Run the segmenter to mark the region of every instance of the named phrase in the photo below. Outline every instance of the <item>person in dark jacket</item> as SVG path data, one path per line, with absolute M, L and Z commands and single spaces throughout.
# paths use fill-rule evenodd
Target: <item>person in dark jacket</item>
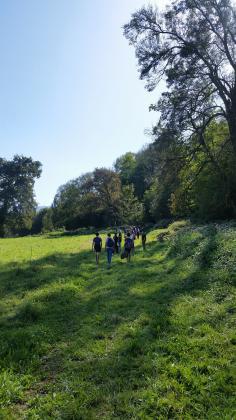
M 121 231 L 119 231 L 118 238 L 118 250 L 119 254 L 121 250 L 122 239 L 122 235 Z
M 133 239 L 131 239 L 130 234 L 131 233 L 127 233 L 127 235 L 125 239 L 125 246 L 124 244 L 125 251 L 127 255 L 127 261 L 130 262 L 131 258 L 131 252 L 134 246 Z
M 93 240 L 92 245 L 92 251 L 96 252 L 95 253 L 96 263 L 98 266 L 99 262 L 100 255 L 102 248 L 102 241 L 101 237 L 100 237 L 98 232 L 97 231 L 96 235 Z
M 118 246 L 118 242 L 119 238 L 118 237 L 117 232 L 116 232 L 113 237 L 114 243 L 115 254 L 116 253 L 120 252 L 119 251 Z

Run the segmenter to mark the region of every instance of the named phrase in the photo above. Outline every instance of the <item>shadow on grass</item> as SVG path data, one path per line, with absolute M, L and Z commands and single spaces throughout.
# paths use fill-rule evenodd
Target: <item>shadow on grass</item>
M 10 263 L 3 266 L 2 265 L 0 283 L 0 296 L 3 297 L 11 296 L 20 294 L 21 296 L 26 292 L 43 287 L 45 285 L 49 285 L 55 281 L 66 280 L 75 275 L 79 276 L 81 273 L 81 265 L 87 262 L 87 269 L 86 273 L 90 272 L 92 268 L 92 264 L 89 252 L 87 251 L 83 251 L 79 253 L 71 253 L 67 254 L 55 253 L 39 259 L 22 263 Z
M 40 368 L 41 379 L 66 375 L 70 372 L 93 387 L 100 389 L 100 403 L 104 397 L 146 386 L 147 378 L 157 375 L 150 353 L 160 349 L 159 340 L 166 336 L 172 337 L 173 327 L 170 322 L 170 304 L 181 295 L 192 293 L 209 288 L 209 280 L 202 276 L 202 270 L 208 271 L 216 248 L 215 232 L 210 233 L 199 250 L 199 242 L 192 246 L 198 249 L 197 263 L 193 272 L 182 273 L 182 266 L 185 254 L 176 256 L 176 243 L 173 248 L 167 243 L 162 244 L 156 243 L 149 245 L 149 249 L 136 261 L 126 264 L 117 259 L 113 261 L 113 266 L 111 270 L 106 269 L 103 256 L 103 265 L 96 269 L 91 252 L 84 251 L 77 254 L 56 254 L 36 261 L 24 268 L 11 268 L 6 266 L 0 281 L 1 293 L 6 297 L 17 295 L 25 298 L 22 303 L 17 304 L 15 313 L 2 321 L 1 330 L 0 367 L 11 367 L 17 371 L 28 371 L 32 373 Z M 163 255 L 158 263 L 149 258 L 160 251 Z M 141 254 L 138 248 L 137 257 Z

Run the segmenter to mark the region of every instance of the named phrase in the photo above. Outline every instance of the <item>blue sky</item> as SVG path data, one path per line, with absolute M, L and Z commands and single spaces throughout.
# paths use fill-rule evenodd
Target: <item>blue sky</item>
M 139 80 L 134 52 L 122 34 L 122 25 L 129 21 L 131 13 L 141 6 L 150 2 L 143 0 L 121 0 L 117 1 L 101 0 L 86 1 L 80 0 L 2 0 L 0 7 L 0 51 L 1 55 L 0 78 L 0 134 L 1 156 L 10 159 L 15 154 L 24 154 L 42 162 L 43 172 L 35 187 L 37 201 L 41 205 L 50 205 L 59 186 L 67 181 L 95 168 L 103 166 L 111 167 L 116 158 L 127 151 L 137 151 L 150 140 L 143 132 L 157 121 L 157 114 L 148 112 L 148 106 L 158 98 L 159 93 L 158 89 L 151 94 L 145 91 L 143 82 Z

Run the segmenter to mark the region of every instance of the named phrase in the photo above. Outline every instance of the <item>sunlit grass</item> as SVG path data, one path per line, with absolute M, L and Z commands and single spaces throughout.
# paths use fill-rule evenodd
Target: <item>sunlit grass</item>
M 183 221 L 173 224 L 169 229 L 167 238 L 162 244 L 156 241 L 158 230 L 149 233 L 147 249 L 144 253 L 140 246 L 136 247 L 135 256 L 130 264 L 114 255 L 111 270 L 107 269 L 105 252 L 101 257 L 100 267 L 96 268 L 94 256 L 91 251 L 92 236 L 62 236 L 55 234 L 44 236 L 0 240 L 0 407 L 0 418 L 12 419 L 89 419 L 102 418 L 106 419 L 193 418 L 234 418 L 235 414 L 235 351 L 236 341 L 235 326 L 236 310 L 235 285 L 236 229 L 233 224 L 194 227 Z

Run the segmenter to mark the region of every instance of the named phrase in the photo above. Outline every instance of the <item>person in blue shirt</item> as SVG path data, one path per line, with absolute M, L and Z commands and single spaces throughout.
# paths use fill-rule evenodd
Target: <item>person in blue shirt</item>
M 107 256 L 108 268 L 110 268 L 111 264 L 112 256 L 114 252 L 115 244 L 114 240 L 111 238 L 111 234 L 109 232 L 106 240 L 106 243 L 105 248 L 106 246 Z

